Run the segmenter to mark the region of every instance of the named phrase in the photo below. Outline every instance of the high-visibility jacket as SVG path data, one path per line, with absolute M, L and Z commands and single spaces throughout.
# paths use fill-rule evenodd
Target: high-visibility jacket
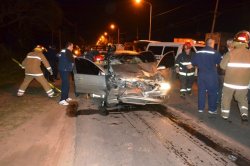
M 43 73 L 40 66 L 42 62 L 43 64 L 47 70 L 51 70 L 51 67 L 48 62 L 46 58 L 42 52 L 37 51 L 33 51 L 33 52 L 28 53 L 26 57 L 22 63 L 22 64 L 25 69 L 25 75 L 36 76 L 42 76 L 43 74 Z
M 227 53 L 222 60 L 220 64 L 221 68 L 225 70 L 225 76 L 224 83 L 223 85 L 229 88 L 236 89 L 247 89 L 250 81 L 250 50 L 246 49 L 245 46 L 237 47 L 233 50 Z
M 175 67 L 178 67 L 179 69 L 179 74 L 183 76 L 194 76 L 195 70 L 195 68 L 188 69 L 187 66 L 187 65 L 191 65 L 191 63 L 192 53 L 189 54 L 191 55 L 188 55 L 184 52 L 182 52 L 177 58 L 175 63 Z

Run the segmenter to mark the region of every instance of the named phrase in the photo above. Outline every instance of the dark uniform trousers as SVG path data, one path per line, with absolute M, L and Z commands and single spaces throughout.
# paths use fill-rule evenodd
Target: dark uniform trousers
M 186 93 L 191 93 L 192 87 L 194 80 L 194 75 L 187 76 L 181 75 L 179 75 L 180 82 L 181 84 L 180 93 L 183 93 L 188 92 Z
M 59 71 L 60 73 L 61 79 L 63 83 L 62 84 L 61 88 L 62 94 L 61 92 L 61 97 L 60 101 L 68 99 L 68 96 L 70 87 L 70 83 L 69 78 L 71 71 Z

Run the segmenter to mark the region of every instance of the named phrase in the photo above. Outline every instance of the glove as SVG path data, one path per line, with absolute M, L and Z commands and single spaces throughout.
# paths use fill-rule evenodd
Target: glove
M 175 69 L 176 73 L 179 73 L 179 67 L 178 67 Z
M 52 69 L 47 70 L 49 71 L 50 75 L 53 75 L 53 73 Z

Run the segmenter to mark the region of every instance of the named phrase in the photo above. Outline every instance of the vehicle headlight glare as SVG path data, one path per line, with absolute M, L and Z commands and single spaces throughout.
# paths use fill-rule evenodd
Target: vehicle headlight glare
M 169 90 L 171 87 L 169 83 L 160 83 L 160 89 L 163 90 Z

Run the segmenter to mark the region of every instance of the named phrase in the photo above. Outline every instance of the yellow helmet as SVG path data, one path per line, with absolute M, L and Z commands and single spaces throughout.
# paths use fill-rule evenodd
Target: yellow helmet
M 34 51 L 39 51 L 40 52 L 47 51 L 46 48 L 40 45 L 37 45 L 34 49 Z

